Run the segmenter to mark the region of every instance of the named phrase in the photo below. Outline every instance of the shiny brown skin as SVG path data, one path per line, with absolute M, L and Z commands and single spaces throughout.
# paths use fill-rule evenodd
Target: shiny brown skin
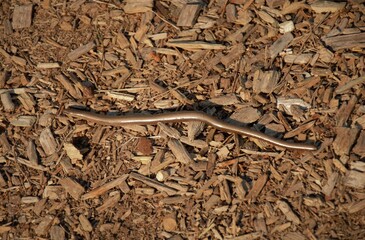
M 284 141 L 265 134 L 245 127 L 239 127 L 215 118 L 203 112 L 189 111 L 174 112 L 151 115 L 135 115 L 113 116 L 103 115 L 80 110 L 74 109 L 68 109 L 64 110 L 65 114 L 103 125 L 118 126 L 122 126 L 130 124 L 145 125 L 151 125 L 156 124 L 159 122 L 177 122 L 200 121 L 219 129 L 228 132 L 240 134 L 262 140 L 270 143 L 274 145 L 290 149 L 307 150 L 317 150 L 316 146 L 302 143 L 296 143 Z

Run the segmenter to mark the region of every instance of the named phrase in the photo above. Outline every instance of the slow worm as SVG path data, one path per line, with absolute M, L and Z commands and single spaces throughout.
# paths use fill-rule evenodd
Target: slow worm
M 219 129 L 228 132 L 240 134 L 262 140 L 270 143 L 274 145 L 290 149 L 307 150 L 318 150 L 315 146 L 309 144 L 288 142 L 245 127 L 239 127 L 213 117 L 203 112 L 187 111 L 176 112 L 151 115 L 136 115 L 114 116 L 108 116 L 75 109 L 67 109 L 63 112 L 68 115 L 76 117 L 102 125 L 121 126 L 129 124 L 144 125 L 152 125 L 161 122 L 167 123 L 170 122 L 177 122 L 200 121 Z

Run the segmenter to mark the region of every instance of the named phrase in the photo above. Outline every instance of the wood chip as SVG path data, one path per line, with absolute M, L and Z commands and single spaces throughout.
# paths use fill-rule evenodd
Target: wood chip
M 87 232 L 91 232 L 93 229 L 93 228 L 89 220 L 82 214 L 80 214 L 79 217 L 79 221 L 82 229 Z
M 81 93 L 77 90 L 75 84 L 68 78 L 62 74 L 58 74 L 60 75 L 56 75 L 55 77 L 62 85 L 70 94 L 73 97 L 77 99 L 83 98 L 82 97 Z
M 333 172 L 329 177 L 328 181 L 327 182 L 322 188 L 322 192 L 327 196 L 331 196 L 331 194 L 337 182 L 339 175 L 337 172 Z
M 178 192 L 176 190 L 168 186 L 157 181 L 144 176 L 134 172 L 133 171 L 130 175 L 130 177 L 134 179 L 142 182 L 149 186 L 150 186 L 160 191 L 165 192 L 169 195 L 174 195 Z
M 70 178 L 64 178 L 59 180 L 60 184 L 65 188 L 66 192 L 68 192 L 75 200 L 79 200 L 81 196 L 85 191 L 85 189 L 78 183 L 72 179 Z
M 169 214 L 163 217 L 163 226 L 164 230 L 169 232 L 174 231 L 176 230 L 178 225 L 176 219 L 176 214 L 172 213 L 170 214 Z
M 64 228 L 57 225 L 50 227 L 50 236 L 51 240 L 65 239 L 66 234 Z
M 197 1 L 196 2 L 188 3 L 183 7 L 181 11 L 176 25 L 178 26 L 182 26 L 191 27 L 195 24 L 197 17 L 198 17 L 203 5 L 203 2 Z
M 57 144 L 55 139 L 50 129 L 48 128 L 47 128 L 43 130 L 40 135 L 39 140 L 40 143 L 47 156 L 49 156 L 56 152 L 57 148 Z
M 37 68 L 42 69 L 47 69 L 60 68 L 60 64 L 58 63 L 38 63 L 37 66 Z
M 65 150 L 67 155 L 71 160 L 74 163 L 79 160 L 82 160 L 83 158 L 83 156 L 77 148 L 71 143 L 64 143 L 64 150 Z
M 288 46 L 293 39 L 294 38 L 292 34 L 290 33 L 286 33 L 277 39 L 274 43 L 269 49 L 269 53 L 271 58 L 273 59 Z
M 352 187 L 358 189 L 364 189 L 365 187 L 365 172 L 363 172 L 355 170 L 350 170 L 346 175 L 344 180 L 344 184 L 349 187 Z
M 286 63 L 301 64 L 305 64 L 309 63 L 313 56 L 312 54 L 301 54 L 299 55 L 285 55 L 284 60 Z
M 175 157 L 177 161 L 182 163 L 185 164 L 191 164 L 193 161 L 189 153 L 180 141 L 175 139 L 171 139 L 168 143 L 168 146 L 171 150 Z
M 255 72 L 253 83 L 253 91 L 256 93 L 264 92 L 265 93 L 272 93 L 276 88 L 278 84 L 280 77 L 280 73 L 277 71 L 271 70 L 273 71 L 267 71 L 263 72 L 259 70 Z
M 353 80 L 351 80 L 345 84 L 343 85 L 338 87 L 335 91 L 336 94 L 341 94 L 354 87 L 361 84 L 365 83 L 365 76 L 362 76 Z
M 125 2 L 126 4 L 123 9 L 127 14 L 131 14 L 140 13 L 151 11 L 154 5 L 154 1 L 152 0 L 126 0 Z
M 295 224 L 299 225 L 301 222 L 299 218 L 295 212 L 292 209 L 288 203 L 282 200 L 278 200 L 277 203 L 278 208 L 280 209 L 287 219 L 289 221 L 293 222 Z
M 27 4 L 29 5 L 15 6 L 13 14 L 12 23 L 12 27 L 15 29 L 28 28 L 30 27 L 32 22 L 33 6 L 32 4 Z
M 106 199 L 102 205 L 96 208 L 96 210 L 100 213 L 112 208 L 113 207 L 117 205 L 121 198 L 121 196 L 119 192 L 114 192 L 113 195 Z
M 353 149 L 353 151 L 354 153 L 360 155 L 358 156 L 364 157 L 365 155 L 365 132 L 363 129 L 360 133 L 360 134 Z
M 54 217 L 50 215 L 45 215 L 47 216 L 43 217 L 41 221 L 38 225 L 34 230 L 37 235 L 40 236 L 46 235 L 49 231 L 50 227 L 51 227 L 53 222 L 55 218 Z
M 338 127 L 336 130 L 337 135 L 333 143 L 333 148 L 336 154 L 339 155 L 344 155 L 344 154 L 348 155 L 350 152 L 351 148 L 355 142 L 356 141 L 359 130 L 355 128 Z
M 187 41 L 176 39 L 176 40 L 167 42 L 166 45 L 170 47 L 174 47 L 181 48 L 187 50 L 197 50 L 201 49 L 216 50 L 223 50 L 227 48 L 225 46 L 221 44 L 205 42 L 201 41 Z
M 1 94 L 0 95 L 0 99 L 3 106 L 5 110 L 5 111 L 10 112 L 14 111 L 15 109 L 15 105 L 13 101 L 12 100 L 10 92 L 5 92 Z
M 346 6 L 346 2 L 339 2 L 329 1 L 319 0 L 317 1 L 316 1 L 310 5 L 312 9 L 313 10 L 317 13 L 330 12 L 336 12 L 341 10 Z
M 252 123 L 256 121 L 260 118 L 261 115 L 259 111 L 256 109 L 252 107 L 244 107 L 246 108 L 242 108 L 234 112 L 229 118 L 229 122 L 241 123 L 247 124 Z
M 348 212 L 352 214 L 353 213 L 355 213 L 364 209 L 365 207 L 365 200 L 361 200 L 363 201 L 354 202 L 348 209 Z
M 316 121 L 314 120 L 309 122 L 308 122 L 304 124 L 303 124 L 295 129 L 292 130 L 286 133 L 285 132 L 284 138 L 291 138 L 300 134 L 301 133 L 302 133 L 307 130 L 313 127 Z
M 101 195 L 113 188 L 116 187 L 124 182 L 129 176 L 128 174 L 125 174 L 120 177 L 113 180 L 95 189 L 81 196 L 82 201 L 83 200 L 87 200 L 87 199 L 99 197 Z
M 345 35 L 330 37 L 323 37 L 323 39 L 326 45 L 330 46 L 335 51 L 348 48 L 364 48 L 365 46 L 365 33 L 361 32 L 363 33 L 358 33 Z
M 258 196 L 262 190 L 265 186 L 267 182 L 268 178 L 268 175 L 266 174 L 262 175 L 254 182 L 252 189 L 251 189 L 246 197 L 248 199 L 252 201 L 255 201 Z
M 91 42 L 90 42 L 85 45 L 81 46 L 78 48 L 74 50 L 69 53 L 68 53 L 67 57 L 72 61 L 76 60 L 77 59 L 83 55 L 87 53 L 92 49 L 95 47 L 95 43 L 93 41 Z
M 30 162 L 35 165 L 38 165 L 38 156 L 37 152 L 36 147 L 33 141 L 29 141 L 28 143 L 27 150 L 27 156 Z

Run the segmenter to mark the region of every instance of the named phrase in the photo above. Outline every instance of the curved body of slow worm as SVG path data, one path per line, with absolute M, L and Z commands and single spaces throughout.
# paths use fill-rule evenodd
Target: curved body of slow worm
M 187 111 L 176 112 L 151 115 L 136 115 L 114 116 L 108 116 L 75 109 L 67 109 L 63 111 L 68 115 L 83 119 L 103 125 L 117 126 L 121 126 L 129 124 L 145 125 L 156 124 L 159 122 L 177 122 L 200 121 L 224 131 L 240 134 L 262 140 L 270 143 L 274 145 L 290 149 L 309 150 L 318 150 L 315 146 L 309 144 L 288 142 L 245 127 L 239 127 L 215 118 L 203 112 Z

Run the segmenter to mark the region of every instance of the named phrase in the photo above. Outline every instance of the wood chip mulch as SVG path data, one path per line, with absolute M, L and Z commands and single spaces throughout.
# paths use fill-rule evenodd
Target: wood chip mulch
M 237 239 L 365 239 L 365 1 L 215 0 L 2 0 L 0 8 L 0 239 Z M 199 110 L 230 122 L 251 128 L 288 141 L 313 143 L 319 147 L 317 151 L 302 151 L 279 148 L 255 139 L 220 131 L 199 122 L 118 127 L 103 126 L 63 114 L 63 110 L 70 107 L 114 115 L 139 113 L 146 114 L 185 110 Z

